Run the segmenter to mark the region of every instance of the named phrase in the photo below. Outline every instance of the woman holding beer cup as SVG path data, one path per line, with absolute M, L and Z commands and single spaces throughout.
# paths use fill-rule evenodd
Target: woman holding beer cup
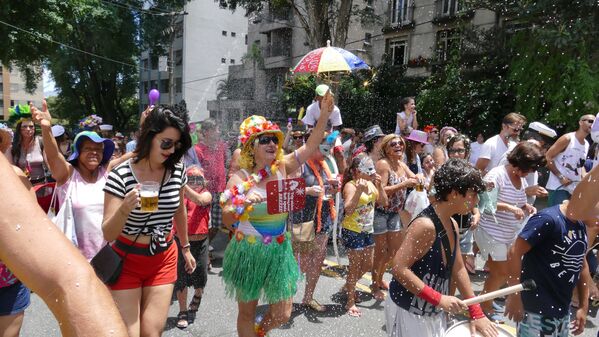
M 321 103 L 322 110 L 315 127 L 304 145 L 286 156 L 282 149 L 284 136 L 279 127 L 261 116 L 252 116 L 243 121 L 240 127 L 241 154 L 240 159 L 240 170 L 233 174 L 227 183 L 227 189 L 222 193 L 220 202 L 223 207 L 223 223 L 235 233 L 226 249 L 223 264 L 223 280 L 228 294 L 236 299 L 238 303 L 237 331 L 239 336 L 244 337 L 264 336 L 269 331 L 287 322 L 291 314 L 293 297 L 296 291 L 299 276 L 298 267 L 293 255 L 290 239 L 286 231 L 287 213 L 277 214 L 267 214 L 266 203 L 266 184 L 271 181 L 282 180 L 301 166 L 318 148 L 334 104 L 332 94 L 328 90 Z M 270 304 L 268 310 L 259 324 L 255 325 L 256 308 L 260 297 Z
M 196 263 L 191 253 L 187 232 L 187 218 L 184 200 L 184 187 L 187 182 L 184 165 L 180 160 L 191 146 L 191 138 L 189 132 L 187 111 L 183 106 L 158 106 L 148 112 L 142 124 L 139 138 L 135 152 L 136 157 L 119 165 L 110 172 L 104 189 L 105 195 L 104 221 L 102 227 L 106 241 L 114 241 L 113 248 L 119 255 L 124 256 L 122 271 L 118 280 L 110 286 L 111 292 L 125 322 L 130 336 L 156 336 L 160 335 L 166 321 L 174 284 L 177 278 L 177 263 L 178 247 L 173 242 L 173 217 L 176 221 L 177 235 L 180 241 L 185 261 L 185 268 L 189 274 L 195 269 Z

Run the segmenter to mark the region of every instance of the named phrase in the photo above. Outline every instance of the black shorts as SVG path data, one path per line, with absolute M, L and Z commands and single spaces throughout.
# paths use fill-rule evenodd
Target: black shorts
M 209 247 L 207 237 L 206 239 L 197 241 L 190 241 L 190 250 L 192 255 L 196 261 L 196 269 L 192 274 L 188 274 L 185 270 L 185 261 L 182 254 L 182 250 L 178 240 L 177 243 L 179 246 L 179 256 L 177 270 L 177 280 L 175 284 L 175 290 L 179 291 L 192 285 L 194 289 L 205 288 L 207 281 Z

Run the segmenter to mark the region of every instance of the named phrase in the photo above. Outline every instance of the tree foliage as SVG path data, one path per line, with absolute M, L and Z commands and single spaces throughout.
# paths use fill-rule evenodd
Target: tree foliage
M 0 1 L 0 18 L 15 27 L 0 24 L 0 40 L 8 41 L 7 48 L 0 48 L 0 62 L 6 65 L 18 67 L 25 75 L 28 87 L 32 90 L 41 75 L 42 65 L 51 71 L 58 93 L 53 109 L 57 117 L 75 121 L 88 114 L 98 114 L 108 123 L 114 124 L 119 128 L 126 128 L 133 123 L 139 109 L 137 101 L 138 69 L 138 58 L 142 48 L 150 48 L 154 54 L 163 55 L 169 38 L 168 28 L 172 26 L 172 17 L 169 12 L 180 10 L 187 0 L 165 0 L 153 1 L 153 7 L 147 8 L 145 0 L 134 0 L 123 2 L 108 0 L 49 0 L 45 1 L 25 0 Z

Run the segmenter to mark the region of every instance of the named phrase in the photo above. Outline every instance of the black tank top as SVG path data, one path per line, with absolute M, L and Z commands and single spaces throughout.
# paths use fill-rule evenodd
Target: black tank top
M 453 253 L 450 253 L 450 247 L 446 232 L 440 219 L 437 215 L 432 205 L 430 205 L 415 218 L 426 217 L 432 221 L 435 227 L 436 234 L 436 238 L 430 250 L 419 260 L 414 263 L 411 268 L 412 272 L 421 279 L 424 283 L 443 295 L 449 294 L 449 286 L 451 279 L 451 272 L 455 259 L 457 243 L 457 235 L 453 229 L 452 232 L 454 239 L 454 248 Z M 402 286 L 400 282 L 393 278 L 390 287 L 390 294 L 391 298 L 395 304 L 413 314 L 424 316 L 436 316 L 442 311 L 415 295 Z M 446 257 L 449 262 L 446 267 L 443 263 L 443 250 L 445 250 Z

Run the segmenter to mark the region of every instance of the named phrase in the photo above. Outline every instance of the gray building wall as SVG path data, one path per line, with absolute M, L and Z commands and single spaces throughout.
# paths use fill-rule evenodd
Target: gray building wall
M 44 99 L 43 86 L 43 80 L 40 78 L 35 91 L 32 93 L 25 92 L 25 81 L 19 71 L 16 68 L 10 69 L 0 64 L 0 120 L 7 120 L 9 117 L 9 108 L 10 108 L 17 104 L 26 104 L 31 101 L 36 106 L 41 106 L 42 100 Z

